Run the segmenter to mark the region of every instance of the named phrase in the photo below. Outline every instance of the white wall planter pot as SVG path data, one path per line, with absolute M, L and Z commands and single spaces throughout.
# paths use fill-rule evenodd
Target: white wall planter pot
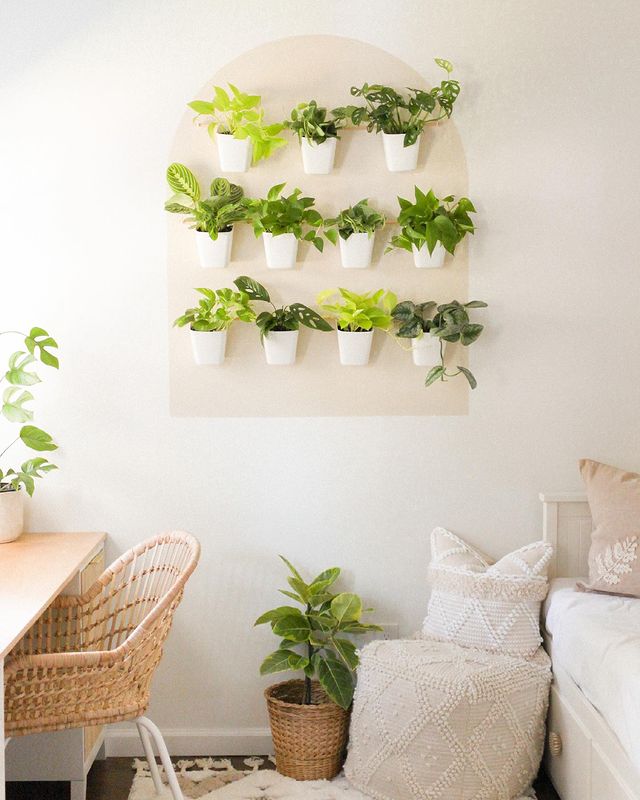
M 296 330 L 292 331 L 270 331 L 267 335 L 263 337 L 263 341 L 266 363 L 270 365 L 291 365 L 295 363 L 296 357 L 298 337 L 299 331 Z
M 249 168 L 251 164 L 252 154 L 252 144 L 250 139 L 236 139 L 230 134 L 224 134 L 216 133 L 215 137 L 218 150 L 220 169 L 224 172 L 246 172 Z
M 362 366 L 368 364 L 369 360 L 374 331 L 355 332 L 338 330 L 337 331 L 340 360 L 341 364 L 347 366 Z
M 439 241 L 434 248 L 432 255 L 425 244 L 418 250 L 415 245 L 412 245 L 414 263 L 417 268 L 443 268 L 446 252 L 444 247 Z
M 224 362 L 226 346 L 227 331 L 198 331 L 190 330 L 192 349 L 195 362 L 199 365 L 219 365 Z
M 10 542 L 16 540 L 21 534 L 23 530 L 23 491 L 10 491 L 8 492 L 0 492 L 0 544 Z
M 375 238 L 375 233 L 352 233 L 346 240 L 339 236 L 339 242 L 342 267 L 357 269 L 367 268 L 371 266 L 372 257 Z
M 404 147 L 404 134 L 387 134 L 383 132 L 382 135 L 385 158 L 388 170 L 392 172 L 411 171 L 417 168 L 419 150 L 421 135 L 419 135 L 415 143 L 407 147 Z
M 411 339 L 412 355 L 413 363 L 418 366 L 434 366 L 440 363 L 440 339 L 427 333 L 422 336 Z M 446 342 L 444 342 L 443 353 L 446 349 Z
M 318 144 L 305 138 L 301 139 L 301 150 L 304 172 L 307 174 L 329 174 L 333 170 L 337 140 L 334 136 L 326 139 L 323 143 Z
M 212 240 L 207 232 L 195 231 L 196 240 L 199 258 L 200 266 L 204 268 L 224 268 L 228 266 L 230 261 L 233 236 L 233 229 L 227 232 L 220 232 L 216 240 Z
M 293 233 L 286 233 L 275 236 L 268 232 L 262 234 L 264 245 L 267 267 L 271 269 L 293 269 L 296 263 L 298 246 L 298 241 Z

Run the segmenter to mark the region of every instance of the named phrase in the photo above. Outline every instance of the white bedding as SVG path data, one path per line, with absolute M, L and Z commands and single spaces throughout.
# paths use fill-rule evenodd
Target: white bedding
M 572 678 L 590 702 L 600 713 L 617 736 L 633 763 L 640 769 L 640 599 L 617 597 L 575 591 L 575 579 L 557 579 L 552 582 L 543 610 L 547 631 L 552 636 L 553 662 L 560 665 Z

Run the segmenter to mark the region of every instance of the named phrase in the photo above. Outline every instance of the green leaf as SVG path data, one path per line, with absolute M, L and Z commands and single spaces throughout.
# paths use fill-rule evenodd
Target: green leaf
M 429 372 L 425 380 L 425 386 L 429 386 L 439 379 L 442 379 L 445 371 L 445 366 L 439 365 L 432 368 Z
M 327 331 L 331 331 L 332 327 L 326 320 L 314 311 L 303 304 L 299 303 L 295 303 L 288 307 L 290 311 L 298 321 L 301 324 L 314 330 Z
M 468 346 L 477 340 L 484 328 L 484 325 L 468 323 L 470 324 L 464 325 L 461 331 L 460 341 L 463 346 Z
M 358 621 L 362 614 L 362 603 L 359 597 L 352 593 L 340 593 L 331 601 L 331 612 L 340 624 L 352 621 Z
M 253 279 L 247 276 L 241 276 L 235 280 L 234 283 L 238 289 L 246 294 L 252 299 L 270 302 L 270 297 L 268 292 L 265 287 Z
M 267 194 L 267 201 L 275 201 L 279 198 L 282 191 L 286 184 L 286 183 L 277 184 L 270 188 Z
M 57 342 L 43 329 L 39 327 L 33 327 L 28 335 L 25 339 L 25 345 L 31 355 L 35 355 L 35 349 L 39 350 L 39 357 L 41 362 L 46 365 L 55 368 L 59 368 L 59 362 L 57 357 L 46 349 L 49 347 L 58 348 Z
M 474 300 L 464 304 L 465 308 L 486 308 L 488 304 L 486 303 L 487 302 Z
M 291 657 L 296 657 L 297 655 L 294 651 L 286 649 L 278 650 L 266 657 L 260 667 L 260 675 L 266 675 L 290 670 L 289 659 Z
M 305 582 L 301 579 L 290 576 L 287 580 L 292 589 L 302 598 L 306 604 L 309 600 L 309 588 Z
M 453 66 L 451 62 L 445 59 L 435 58 L 434 60 L 436 64 L 445 70 L 449 75 L 453 70 Z
M 277 635 L 297 643 L 304 642 L 308 640 L 311 629 L 307 619 L 303 614 L 299 613 L 284 616 L 277 620 L 273 627 L 273 632 Z
M 297 608 L 290 606 L 281 606 L 268 611 L 263 614 L 254 622 L 254 626 L 260 625 L 269 622 L 269 623 L 274 622 L 283 617 L 301 612 Z
M 477 386 L 477 382 L 475 378 L 471 372 L 466 368 L 458 365 L 457 368 L 465 377 L 470 385 L 471 389 L 475 389 Z
M 1 412 L 9 421 L 21 423 L 33 419 L 33 411 L 23 407 L 25 403 L 33 400 L 33 395 L 29 392 L 24 390 L 16 396 L 16 393 L 20 392 L 19 387 L 12 386 L 6 389 L 3 394 L 3 402 Z
M 341 638 L 332 638 L 330 642 L 350 670 L 355 670 L 359 662 L 356 645 L 349 640 Z
M 20 438 L 28 448 L 38 451 L 49 451 L 56 450 L 57 446 L 53 441 L 51 436 L 44 431 L 34 426 L 23 426 L 20 432 Z
M 317 588 L 320 584 L 323 590 L 324 589 L 333 584 L 339 576 L 341 572 L 340 568 L 335 567 L 325 570 L 315 577 L 309 586 L 310 590 L 313 595 L 317 594 L 321 589 Z
M 9 361 L 9 370 L 4 374 L 8 382 L 16 386 L 30 386 L 40 382 L 40 378 L 33 372 L 27 371 L 25 368 L 36 361 L 35 357 L 31 354 L 26 353 L 22 351 L 17 351 L 10 356 Z
M 188 103 L 187 105 L 198 114 L 211 114 L 215 111 L 212 103 L 205 101 L 195 100 Z
M 199 184 L 195 176 L 185 165 L 175 162 L 167 168 L 166 179 L 174 193 L 187 195 L 195 202 L 200 199 L 200 189 Z
M 305 669 L 310 663 L 308 658 L 302 655 L 294 653 L 288 658 L 289 664 L 289 668 L 292 670 L 296 670 Z
M 352 674 L 342 661 L 333 656 L 326 656 L 318 655 L 315 661 L 319 681 L 327 695 L 338 705 L 347 710 L 351 704 L 353 697 L 354 687 Z
M 279 558 L 283 561 L 290 571 L 292 575 L 306 586 L 306 584 L 303 579 L 300 573 L 286 557 L 279 555 Z

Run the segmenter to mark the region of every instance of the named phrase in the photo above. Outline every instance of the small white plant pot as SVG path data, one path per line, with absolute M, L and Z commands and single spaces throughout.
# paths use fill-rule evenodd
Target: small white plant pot
M 262 235 L 264 245 L 266 261 L 268 269 L 294 269 L 297 259 L 298 241 L 293 233 L 287 233 L 275 235 L 265 231 Z
M 304 172 L 307 174 L 316 174 L 323 175 L 331 173 L 333 169 L 335 156 L 337 138 L 331 137 L 319 144 L 304 138 L 301 141 L 301 150 Z
M 415 143 L 407 147 L 404 147 L 404 134 L 387 134 L 383 132 L 382 135 L 385 158 L 387 167 L 390 172 L 399 172 L 416 170 L 417 166 L 421 135 L 419 135 Z
M 444 247 L 439 241 L 434 248 L 432 255 L 425 244 L 419 249 L 412 245 L 414 263 L 417 268 L 443 268 L 446 252 Z
M 237 139 L 233 135 L 216 133 L 216 141 L 218 150 L 220 169 L 224 172 L 247 172 L 251 164 L 252 154 L 252 144 L 250 139 Z
M 359 332 L 343 331 L 338 329 L 337 331 L 340 361 L 341 364 L 347 366 L 363 366 L 369 363 L 370 354 L 374 330 Z
M 295 363 L 299 330 L 293 331 L 271 331 L 263 337 L 263 341 L 266 363 L 269 365 L 291 365 Z
M 0 544 L 14 541 L 23 533 L 23 491 L 10 491 L 8 492 L 0 492 Z
M 370 234 L 366 233 L 352 233 L 346 240 L 339 236 L 339 241 L 341 260 L 343 268 L 358 269 L 367 268 L 371 266 L 372 257 L 375 239 L 375 233 Z
M 224 362 L 226 346 L 227 331 L 198 331 L 190 330 L 193 355 L 197 365 L 219 365 Z
M 207 232 L 195 231 L 196 240 L 199 258 L 200 266 L 204 268 L 214 268 L 216 269 L 225 268 L 229 265 L 231 254 L 233 235 L 233 229 L 226 232 L 219 232 L 216 240 L 212 240 Z
M 422 336 L 411 339 L 412 354 L 413 362 L 416 366 L 434 366 L 440 363 L 440 344 L 441 340 L 438 337 L 432 336 L 427 333 Z M 443 353 L 446 346 L 446 341 L 444 344 Z

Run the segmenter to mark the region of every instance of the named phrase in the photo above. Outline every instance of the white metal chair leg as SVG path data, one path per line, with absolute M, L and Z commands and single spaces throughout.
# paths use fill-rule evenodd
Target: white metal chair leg
M 149 734 L 154 742 L 166 775 L 173 800 L 184 800 L 171 759 L 162 735 L 157 726 L 147 717 L 141 716 L 135 720 L 143 745 L 152 776 L 156 791 L 159 795 L 162 790 L 162 784 L 149 739 Z

